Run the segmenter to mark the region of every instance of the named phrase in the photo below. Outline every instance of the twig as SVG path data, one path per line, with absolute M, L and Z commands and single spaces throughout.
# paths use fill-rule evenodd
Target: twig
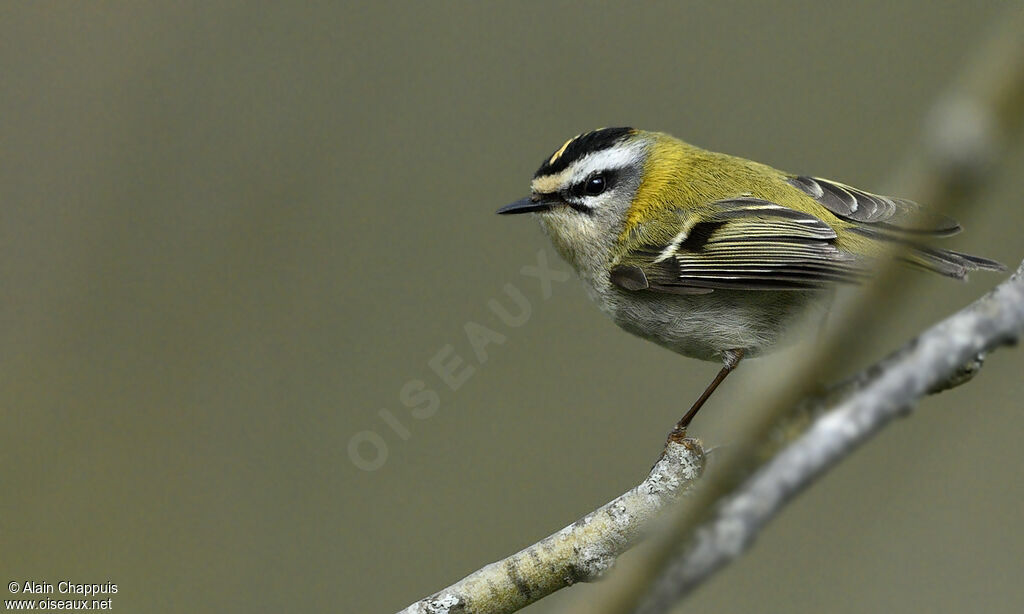
M 964 384 L 981 368 L 981 356 L 999 345 L 1017 340 L 1024 329 L 1024 262 L 1016 274 L 991 293 L 915 339 L 893 355 L 802 404 L 800 413 L 810 425 L 794 427 L 805 433 L 762 467 L 744 486 L 722 504 L 717 516 L 702 528 L 694 545 L 685 551 L 656 584 L 646 608 L 660 612 L 711 573 L 743 552 L 766 522 L 794 495 L 893 418 L 903 414 L 921 397 Z M 641 540 L 645 528 L 662 510 L 696 483 L 704 467 L 704 453 L 698 440 L 684 439 L 682 443 L 672 442 L 643 483 L 571 525 L 512 556 L 482 568 L 453 585 L 402 610 L 399 614 L 505 614 L 514 612 L 554 592 L 578 582 L 598 581 L 620 555 Z
M 751 427 L 740 448 L 743 452 L 722 467 L 723 478 L 702 488 L 674 521 L 671 533 L 636 566 L 598 606 L 591 600 L 586 612 L 623 612 L 642 602 L 641 612 L 662 612 L 709 574 L 740 554 L 760 529 L 793 495 L 923 395 L 966 382 L 984 352 L 1019 336 L 1024 320 L 1024 288 L 1020 269 L 1011 280 L 971 307 L 928 331 L 904 350 L 848 381 L 847 385 L 817 401 L 803 419 L 812 427 L 766 464 L 763 443 L 780 428 L 792 423 L 793 409 L 809 392 L 809 384 L 834 371 L 836 350 L 863 330 L 855 316 L 846 315 L 843 331 L 786 376 L 778 379 L 775 392 L 759 391 L 759 397 L 772 399 L 762 422 Z M 642 534 L 643 526 L 673 499 L 690 487 L 703 468 L 703 451 L 673 444 L 643 484 L 559 532 L 502 561 L 487 566 L 455 584 L 406 608 L 401 614 L 507 613 L 515 611 L 574 582 L 597 580 Z M 974 96 L 948 97 L 957 104 L 941 107 L 926 149 L 928 158 L 899 183 L 909 187 L 896 192 L 947 210 L 972 197 L 985 182 L 999 139 L 1020 126 L 1022 56 L 1018 28 L 1011 24 L 1004 42 L 997 43 L 978 66 L 1007 65 L 1003 71 L 975 71 L 969 74 L 965 90 Z M 894 294 L 891 272 L 861 296 L 860 306 Z M 977 132 L 941 133 L 951 125 L 964 126 L 965 113 L 980 121 Z M 962 140 L 977 138 L 965 157 Z M 837 404 L 834 410 L 812 419 L 823 407 Z M 854 306 L 847 313 L 874 313 Z M 723 502 L 709 519 L 708 514 L 718 500 Z M 692 528 L 706 518 L 696 534 Z M 753 475 L 747 468 L 760 464 Z M 679 552 L 680 543 L 690 544 Z
M 453 585 L 402 610 L 399 614 L 503 614 L 516 611 L 560 589 L 578 582 L 594 581 L 613 565 L 618 556 L 642 538 L 644 529 L 661 510 L 680 496 L 699 478 L 704 466 L 704 452 L 698 440 L 685 439 L 678 443 L 672 442 L 644 481 L 626 493 L 560 531 L 505 559 L 486 566 Z
M 837 330 L 811 351 L 804 352 L 782 373 L 775 372 L 750 388 L 758 390 L 745 401 L 761 409 L 718 462 L 714 473 L 685 505 L 676 507 L 668 530 L 657 539 L 656 546 L 635 557 L 582 603 L 577 610 L 591 614 L 633 613 L 677 554 L 681 544 L 692 542 L 698 527 L 711 518 L 718 503 L 737 490 L 765 460 L 764 443 L 776 435 L 779 426 L 792 420 L 794 408 L 811 393 L 814 382 L 835 380 L 837 374 L 865 344 L 868 331 L 877 328 L 878 304 L 895 305 L 911 286 L 891 264 L 879 271 L 878 278 L 833 318 Z M 1024 114 L 1024 11 L 1015 6 L 956 86 L 939 101 L 923 142 L 922 152 L 914 156 L 897 181 L 894 192 L 948 212 L 974 201 L 991 179 L 1000 148 L 1021 143 L 1014 135 L 1021 127 Z M 968 115 L 977 130 L 951 131 L 949 124 L 961 126 Z M 957 150 L 956 138 L 971 140 Z M 971 155 L 949 155 L 955 151 L 969 150 Z
M 817 418 L 805 433 L 775 456 L 721 503 L 713 517 L 699 527 L 692 540 L 659 575 L 635 612 L 645 614 L 667 611 L 676 601 L 714 571 L 740 555 L 752 542 L 761 528 L 795 495 L 893 419 L 909 412 L 918 400 L 933 390 L 945 388 L 945 384 L 963 382 L 962 367 L 975 362 L 978 355 L 1018 341 L 1024 332 L 1024 266 L 1023 262 L 1014 275 L 990 293 L 963 310 L 928 330 L 871 370 L 876 375 L 857 382 L 855 391 L 833 409 Z
M 698 535 L 698 540 L 668 570 L 651 595 L 656 612 L 743 551 L 763 526 L 793 495 L 889 421 L 905 412 L 918 398 L 967 383 L 981 366 L 981 356 L 999 345 L 1016 340 L 1024 329 L 1024 262 L 1014 276 L 991 293 L 907 344 L 902 350 L 802 404 L 800 413 L 810 425 L 797 427 L 804 434 L 778 454 L 722 505 L 717 516 Z M 704 468 L 704 452 L 698 440 L 686 438 L 680 443 L 671 442 L 646 479 L 633 489 L 558 532 L 505 559 L 486 566 L 453 585 L 402 610 L 399 614 L 505 614 L 514 612 L 554 592 L 578 582 L 598 581 L 620 555 L 642 539 L 644 528 L 669 504 L 693 486 Z

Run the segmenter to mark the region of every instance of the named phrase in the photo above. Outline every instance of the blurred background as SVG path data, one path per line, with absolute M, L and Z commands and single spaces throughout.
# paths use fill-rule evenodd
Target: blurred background
M 0 579 L 116 583 L 115 609 L 140 612 L 236 611 L 391 612 L 547 535 L 627 489 L 645 475 L 672 424 L 718 368 L 678 356 L 622 333 L 589 303 L 577 279 L 552 282 L 550 296 L 520 269 L 547 257 L 549 267 L 565 270 L 534 221 L 496 217 L 494 209 L 523 195 L 540 160 L 575 133 L 601 126 L 628 125 L 670 132 L 699 145 L 878 191 L 918 139 L 930 106 L 1015 2 L 868 2 L 826 7 L 820 2 L 615 4 L 607 3 L 5 3 L 0 9 L 0 200 Z M 973 383 L 926 401 L 918 414 L 894 425 L 788 507 L 745 558 L 713 579 L 687 603 L 693 611 L 854 612 L 880 611 L 1016 612 L 1024 602 L 1021 459 L 1022 353 L 997 352 Z M 1024 255 L 1023 156 L 1017 148 L 973 210 L 956 212 L 968 231 L 946 243 L 1016 265 Z M 878 322 L 877 357 L 997 284 L 1002 275 L 976 274 L 968 285 L 922 276 L 910 303 Z M 750 410 L 735 404 L 751 374 L 740 368 L 703 412 L 692 430 L 710 446 L 728 444 L 727 428 Z M 526 323 L 511 329 L 487 308 L 492 299 L 513 309 L 505 285 L 512 284 L 531 304 Z M 482 324 L 504 337 L 477 357 L 465 336 L 467 322 Z M 527 609 L 550 613 L 590 588 L 568 590 Z M 430 365 L 452 363 L 462 377 L 453 391 Z

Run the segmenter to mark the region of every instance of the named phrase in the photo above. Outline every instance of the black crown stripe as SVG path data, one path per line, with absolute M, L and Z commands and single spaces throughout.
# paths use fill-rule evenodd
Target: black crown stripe
M 541 176 L 555 174 L 564 170 L 575 161 L 592 152 L 608 149 L 636 131 L 630 127 L 614 127 L 600 129 L 583 134 L 571 140 L 558 151 L 546 159 L 534 175 L 535 178 Z

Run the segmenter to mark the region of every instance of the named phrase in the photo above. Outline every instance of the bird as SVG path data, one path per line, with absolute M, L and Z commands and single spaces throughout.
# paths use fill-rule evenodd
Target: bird
M 533 214 L 561 257 L 573 267 L 597 306 L 624 330 L 687 357 L 720 363 L 722 368 L 672 430 L 682 434 L 709 397 L 743 359 L 760 356 L 776 348 L 787 327 L 808 308 L 822 303 L 838 285 L 864 282 L 890 246 L 901 245 L 900 258 L 912 266 L 952 278 L 965 279 L 970 270 L 1004 271 L 1005 266 L 993 260 L 930 245 L 930 240 L 955 234 L 962 229 L 956 221 L 906 199 L 878 195 L 832 180 L 784 172 L 748 159 L 702 149 L 665 133 L 613 126 L 576 135 L 546 157 L 532 178 L 530 195 L 498 209 L 499 215 Z

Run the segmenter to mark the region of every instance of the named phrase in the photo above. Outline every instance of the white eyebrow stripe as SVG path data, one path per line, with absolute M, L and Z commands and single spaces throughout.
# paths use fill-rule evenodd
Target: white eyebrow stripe
M 531 188 L 534 193 L 548 193 L 555 192 L 584 180 L 592 173 L 596 171 L 622 168 L 633 164 L 642 157 L 645 145 L 640 142 L 627 145 L 621 145 L 591 153 L 574 162 L 566 169 L 554 175 L 543 176 L 533 180 Z
M 642 156 L 644 143 L 635 143 L 625 146 L 621 145 L 589 154 L 571 165 L 568 170 L 572 170 L 572 178 L 571 183 L 576 183 L 583 180 L 592 173 L 596 171 L 621 168 L 633 164 Z

